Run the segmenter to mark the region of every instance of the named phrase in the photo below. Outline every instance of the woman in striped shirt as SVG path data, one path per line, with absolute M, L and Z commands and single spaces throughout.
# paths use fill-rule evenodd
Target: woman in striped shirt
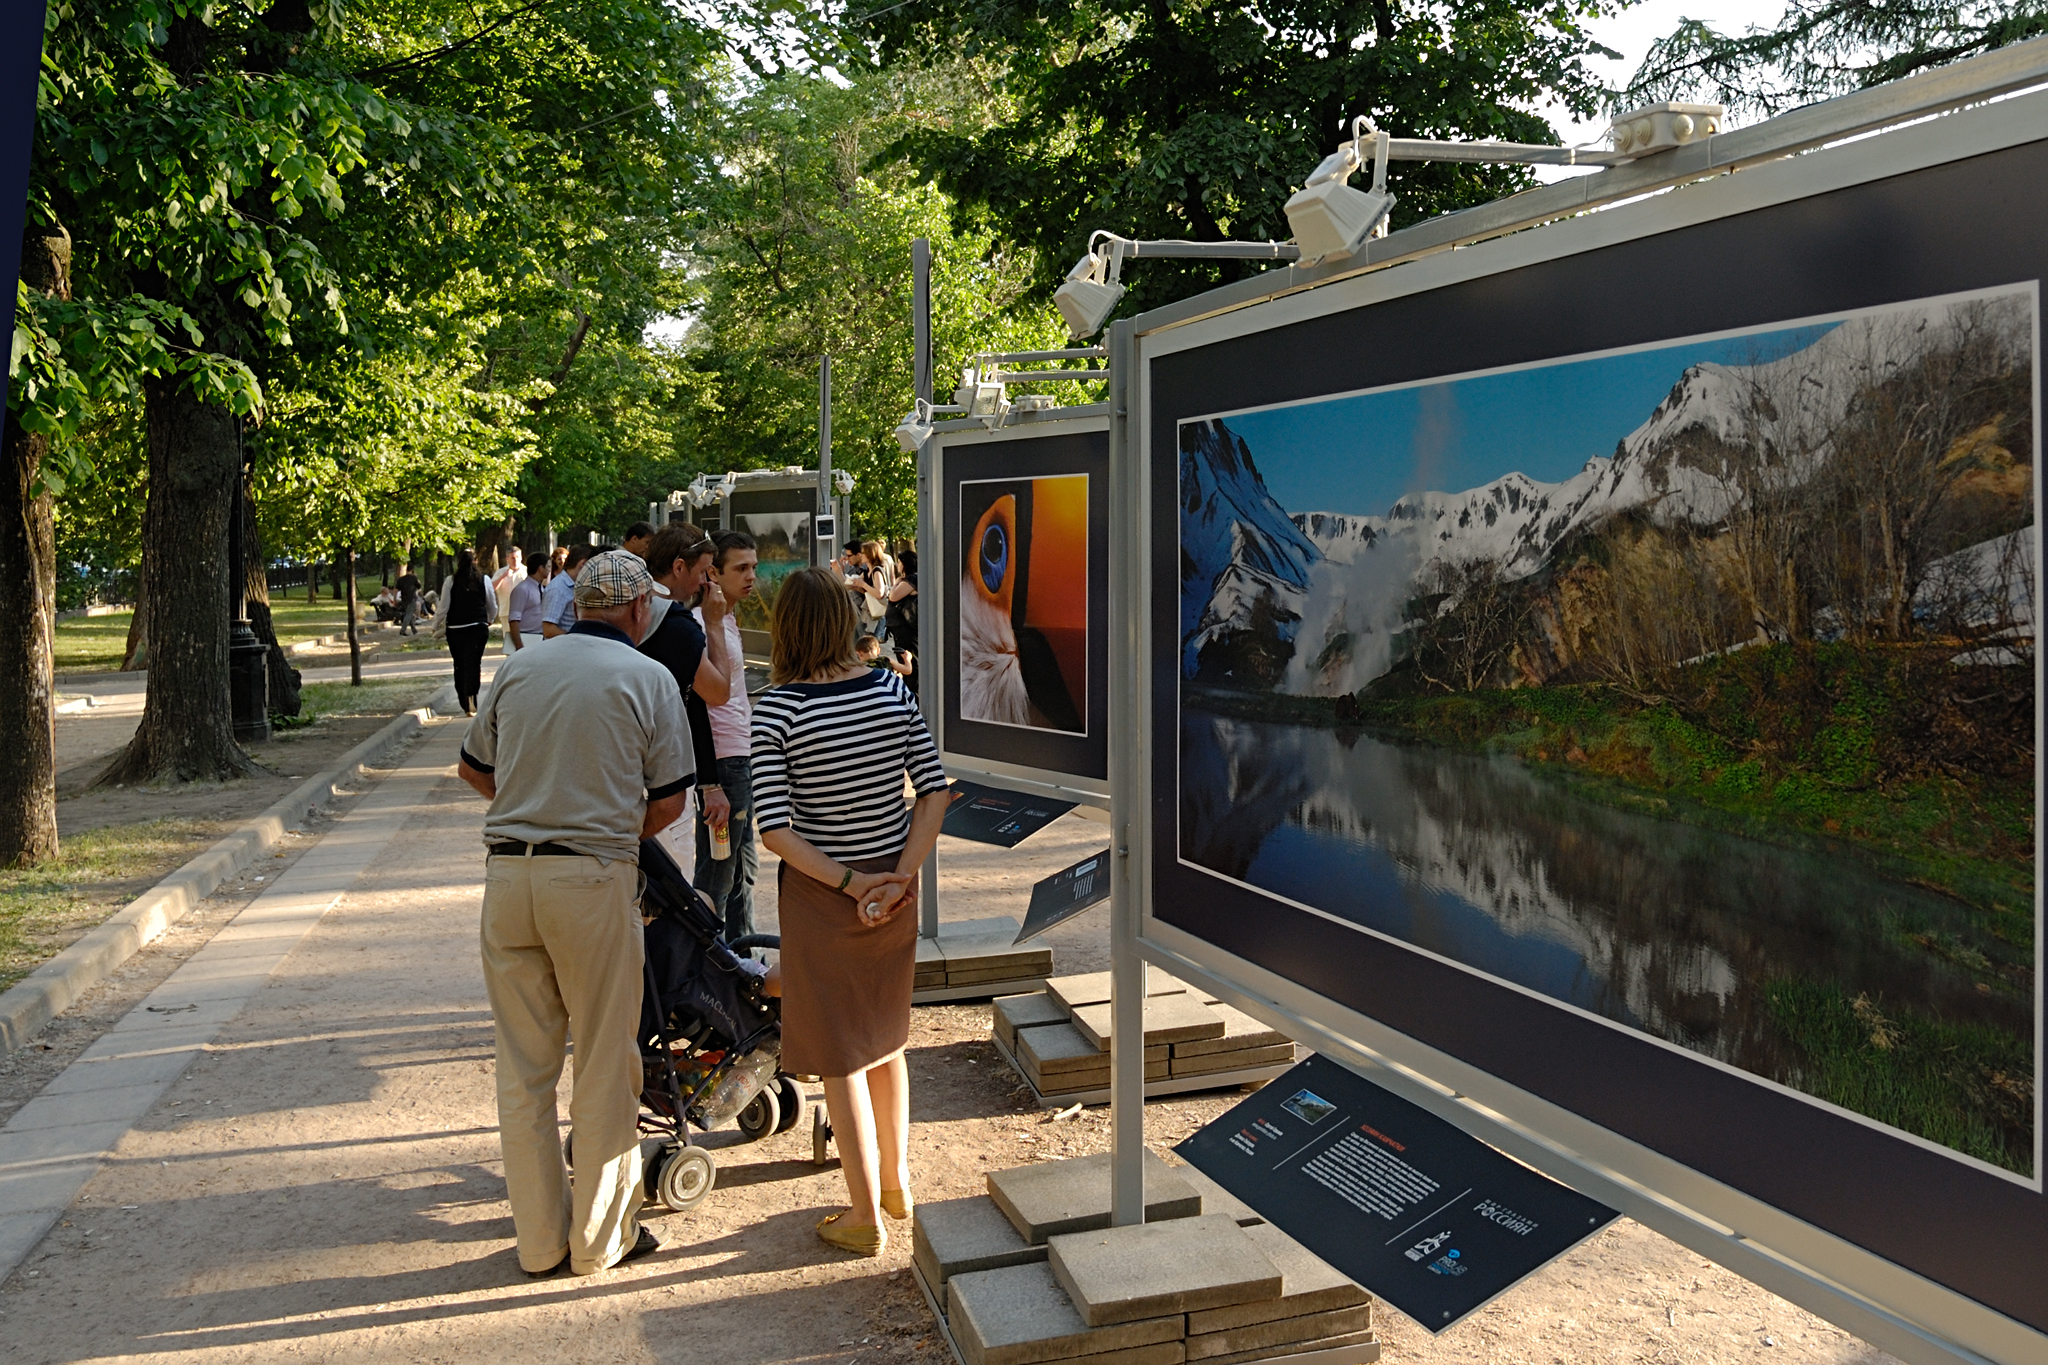
M 763 844 L 781 859 L 778 885 L 784 1070 L 821 1076 L 852 1207 L 820 1222 L 818 1236 L 832 1245 L 873 1257 L 887 1242 L 879 1214 L 909 1218 L 907 1043 L 917 935 L 917 872 L 935 844 L 950 799 L 945 774 L 914 698 L 895 674 L 865 668 L 855 653 L 856 617 L 838 577 L 815 567 L 785 578 L 774 605 L 770 688 L 755 701 L 751 737 L 756 827 Z M 918 798 L 912 807 L 902 801 L 902 778 L 907 771 Z

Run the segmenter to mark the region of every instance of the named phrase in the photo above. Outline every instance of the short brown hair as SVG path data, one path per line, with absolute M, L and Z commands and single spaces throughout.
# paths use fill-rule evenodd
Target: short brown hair
M 673 522 L 654 533 L 645 557 L 650 570 L 657 578 L 664 578 L 671 572 L 677 560 L 692 560 L 715 551 L 709 535 L 695 525 L 684 522 Z
M 771 622 L 771 682 L 778 685 L 798 681 L 861 665 L 855 650 L 856 623 L 848 592 L 836 576 L 828 569 L 813 567 L 788 574 L 776 593 Z

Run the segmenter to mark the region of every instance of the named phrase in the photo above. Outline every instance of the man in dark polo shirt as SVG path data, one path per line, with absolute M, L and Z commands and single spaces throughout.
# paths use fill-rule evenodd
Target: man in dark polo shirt
M 637 842 L 673 822 L 694 779 L 691 738 L 678 687 L 666 668 L 637 651 L 651 624 L 653 580 L 637 555 L 614 551 L 589 559 L 575 579 L 576 624 L 543 649 L 522 650 L 506 659 L 465 737 L 459 774 L 492 802 L 483 825 L 488 856 L 481 929 L 483 968 L 496 1026 L 496 1076 L 502 1148 L 521 1266 L 530 1275 L 591 1273 L 655 1251 L 660 1243 L 636 1222 L 644 1185 L 635 1123 L 643 1073 L 635 1034 L 641 1005 L 644 945 L 637 901 Z M 575 1039 L 573 1187 L 559 1145 L 556 1093 L 567 1040 Z

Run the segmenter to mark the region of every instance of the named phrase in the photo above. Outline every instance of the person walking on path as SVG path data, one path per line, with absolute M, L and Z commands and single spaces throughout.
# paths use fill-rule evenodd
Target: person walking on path
M 506 654 L 510 654 L 541 641 L 542 613 L 544 588 L 553 575 L 551 561 L 544 557 L 534 564 L 532 573 L 518 582 L 512 590 L 505 628 Z
M 647 556 L 655 584 L 654 622 L 639 649 L 665 666 L 680 688 L 693 739 L 701 811 L 705 822 L 716 828 L 726 826 L 730 807 L 719 783 L 707 707 L 728 700 L 723 635 L 714 650 L 707 650 L 706 635 L 687 604 L 704 589 L 714 552 L 711 540 L 697 526 L 674 522 L 651 537 Z M 694 864 L 696 820 L 679 820 L 662 839 L 681 869 Z M 723 612 L 722 599 L 706 603 L 720 616 Z
M 420 611 L 421 581 L 408 564 L 403 566 L 401 574 L 394 585 L 398 591 L 400 600 L 400 635 L 416 635 Z
M 466 547 L 459 552 L 455 572 L 444 580 L 433 620 L 432 635 L 447 640 L 453 664 L 454 688 L 465 715 L 473 715 L 480 688 L 481 660 L 488 640 L 489 626 L 497 617 L 496 599 L 475 563 L 474 553 Z
M 638 839 L 655 835 L 676 818 L 695 775 L 680 694 L 666 669 L 636 650 L 652 623 L 653 581 L 638 557 L 617 552 L 592 559 L 577 580 L 578 623 L 547 649 L 523 650 L 502 664 L 487 702 L 466 733 L 457 773 L 491 803 L 483 825 L 488 856 L 481 925 L 482 964 L 496 1028 L 496 1086 L 505 1173 L 522 1270 L 538 1278 L 563 1268 L 586 1275 L 658 1250 L 659 1240 L 636 1221 L 644 1190 L 636 1123 L 643 1070 L 635 1035 L 641 1007 L 644 946 L 637 885 Z M 564 1165 L 556 1108 L 564 1047 L 574 1037 L 573 1174 Z
M 588 543 L 568 546 L 562 568 L 549 583 L 543 595 L 541 638 L 550 639 L 568 632 L 577 620 L 574 593 L 575 581 L 581 566 L 597 552 Z
M 751 754 L 757 827 L 763 843 L 783 860 L 779 874 L 783 1066 L 789 1073 L 821 1076 L 851 1207 L 819 1222 L 818 1236 L 835 1247 L 875 1257 L 887 1242 L 879 1217 L 909 1218 L 907 1043 L 915 957 L 917 872 L 936 842 L 950 798 L 946 776 L 915 699 L 894 674 L 867 669 L 856 658 L 853 607 L 839 573 L 814 567 L 791 574 L 778 591 L 772 622 L 772 687 L 755 702 Z M 901 783 L 907 772 L 917 798 L 906 808 Z
M 755 592 L 759 552 L 755 540 L 744 532 L 726 531 L 715 533 L 712 581 L 723 600 L 724 612 L 715 628 L 699 607 L 698 616 L 708 632 L 723 636 L 728 677 L 728 701 L 708 709 L 718 783 L 728 803 L 727 857 L 715 853 L 716 828 L 707 822 L 698 831 L 694 884 L 721 912 L 727 941 L 753 933 L 752 891 L 758 875 L 758 854 L 754 840 L 752 781 L 750 756 L 752 711 L 746 688 L 744 653 L 737 617 L 739 603 Z
M 888 604 L 885 619 L 890 645 L 905 668 L 900 670 L 913 692 L 918 692 L 917 653 L 921 647 L 918 634 L 917 559 L 915 550 L 903 550 L 898 554 L 899 572 L 887 595 Z
M 490 586 L 497 599 L 500 617 L 510 619 L 510 597 L 516 585 L 529 577 L 523 563 L 523 551 L 515 545 L 509 548 L 504 563 L 490 578 Z

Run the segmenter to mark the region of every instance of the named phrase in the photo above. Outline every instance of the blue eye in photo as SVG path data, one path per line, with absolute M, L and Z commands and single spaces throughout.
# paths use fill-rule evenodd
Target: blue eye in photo
M 992 523 L 984 530 L 979 547 L 979 564 L 981 579 L 986 590 L 991 593 L 1000 592 L 1007 573 L 1010 551 L 1006 529 L 999 523 Z

